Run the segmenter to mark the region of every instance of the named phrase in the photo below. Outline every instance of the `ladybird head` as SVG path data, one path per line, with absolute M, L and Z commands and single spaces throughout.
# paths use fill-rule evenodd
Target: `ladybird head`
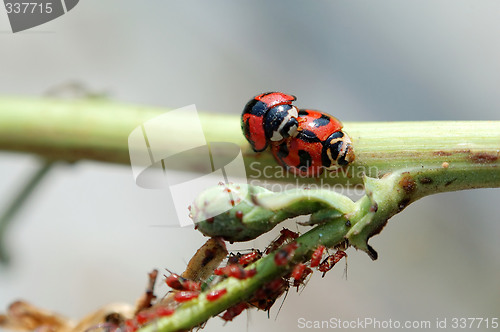
M 256 96 L 245 105 L 242 115 L 242 121 L 241 125 L 245 136 L 251 145 L 254 151 L 259 152 L 266 149 L 270 141 L 279 141 L 283 139 L 297 134 L 298 123 L 297 119 L 298 115 L 298 111 L 296 107 L 290 104 L 296 100 L 295 96 L 286 94 L 279 92 L 268 92 Z
M 297 135 L 299 126 L 298 117 L 298 110 L 295 106 L 288 104 L 279 105 L 272 108 L 266 113 L 263 124 L 264 124 L 264 131 L 266 136 L 269 140 L 277 142 L 289 137 L 294 137 Z
M 347 135 L 342 131 L 337 131 L 330 136 L 326 141 L 323 148 L 322 155 L 322 162 L 324 167 L 330 170 L 335 170 L 339 168 L 344 167 L 348 165 L 354 161 L 355 157 L 353 148 L 352 143 L 348 135 Z
M 345 143 L 345 147 L 342 154 L 339 158 L 337 162 L 338 162 L 340 166 L 344 166 L 348 165 L 354 161 L 355 160 L 355 156 L 352 144 L 350 141 Z

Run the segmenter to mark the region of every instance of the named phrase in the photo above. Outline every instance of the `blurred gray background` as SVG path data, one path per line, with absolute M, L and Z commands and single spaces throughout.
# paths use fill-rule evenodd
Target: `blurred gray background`
M 11 34 L 5 11 L 0 10 L 0 95 L 39 96 L 54 86 L 75 80 L 120 102 L 175 108 L 195 103 L 198 109 L 239 114 L 248 99 L 261 91 L 278 90 L 297 95 L 299 106 L 317 108 L 334 114 L 344 121 L 454 120 L 500 120 L 500 43 L 500 1 L 357 1 L 198 1 L 109 1 L 85 0 L 63 17 L 26 32 Z M 130 167 L 84 161 L 73 166 L 59 165 L 46 178 L 17 217 L 7 236 L 12 256 L 12 266 L 0 269 L 0 312 L 14 299 L 22 298 L 77 319 L 107 302 L 123 301 L 132 303 L 144 290 L 147 272 L 156 267 L 182 272 L 186 263 L 205 239 L 190 228 L 181 229 L 153 227 L 173 212 L 163 196 L 135 186 Z M 228 331 L 298 331 L 298 318 L 309 320 L 373 318 L 380 320 L 431 320 L 447 317 L 500 317 L 500 226 L 499 189 L 442 194 L 420 200 L 392 219 L 382 233 L 370 241 L 380 255 L 374 263 L 364 253 L 349 249 L 348 279 L 343 278 L 344 262 L 322 279 L 317 272 L 301 294 L 291 290 L 276 320 L 277 305 L 272 310 L 270 320 L 264 312 L 251 311 L 223 327 Z M 0 210 L 38 164 L 33 156 L 1 152 L 0 157 Z M 232 248 L 264 247 L 276 234 L 278 228 L 266 238 Z M 210 321 L 204 331 L 219 331 L 223 323 L 217 318 Z

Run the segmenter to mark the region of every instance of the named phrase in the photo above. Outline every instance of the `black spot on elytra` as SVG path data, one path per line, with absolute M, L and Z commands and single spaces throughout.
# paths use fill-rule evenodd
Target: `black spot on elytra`
M 302 150 L 299 150 L 298 153 L 300 162 L 297 168 L 307 170 L 305 169 L 309 168 L 312 163 L 312 159 L 310 154 L 306 151 Z
M 267 110 L 267 105 L 263 102 L 256 100 L 257 99 L 253 99 L 248 102 L 244 108 L 244 109 L 243 113 L 247 113 L 252 114 L 258 116 L 264 116 Z
M 331 118 L 328 116 L 324 114 L 322 114 L 320 118 L 315 119 L 313 122 L 315 126 L 315 127 L 319 127 L 326 126 L 331 123 Z
M 321 142 L 321 141 L 314 132 L 306 129 L 305 130 L 301 130 L 297 136 L 297 138 L 309 143 L 317 143 Z
M 342 131 L 338 131 L 334 133 L 328 137 L 327 141 L 330 141 L 337 138 L 341 138 L 344 137 L 344 133 Z
M 289 150 L 287 145 L 286 142 L 284 142 L 280 144 L 279 147 L 277 154 L 278 158 L 282 159 L 287 157 L 289 154 Z
M 256 143 L 254 142 L 250 139 L 251 135 L 249 122 L 249 118 L 247 118 L 247 120 L 242 122 L 242 128 L 244 132 L 244 134 L 248 141 L 253 145 Z
M 298 116 L 305 116 L 309 115 L 309 111 L 306 109 L 300 109 L 298 113 Z
M 326 168 L 329 168 L 331 165 L 331 161 L 326 152 L 327 150 L 327 145 L 323 146 L 321 157 L 322 161 L 322 166 Z

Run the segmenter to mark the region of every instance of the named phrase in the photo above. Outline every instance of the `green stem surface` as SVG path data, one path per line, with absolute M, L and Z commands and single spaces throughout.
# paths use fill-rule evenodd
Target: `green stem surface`
M 199 116 L 207 142 L 229 142 L 237 144 L 243 152 L 249 181 L 285 181 L 289 183 L 315 185 L 323 189 L 335 184 L 365 186 L 366 195 L 357 202 L 357 210 L 351 214 L 335 218 L 315 227 L 296 240 L 300 245 L 290 263 L 285 267 L 275 265 L 273 253 L 253 264 L 258 274 L 246 280 L 227 279 L 217 284 L 215 288 L 227 288 L 227 294 L 217 301 L 208 302 L 203 292 L 198 299 L 182 304 L 171 317 L 163 318 L 143 328 L 142 331 L 174 331 L 193 328 L 237 303 L 250 299 L 255 291 L 271 280 L 289 273 L 295 263 L 308 261 L 312 252 L 320 243 L 330 248 L 348 239 L 350 244 L 369 253 L 373 259 L 377 254 L 366 244 L 369 238 L 380 231 L 388 219 L 419 198 L 435 193 L 466 189 L 500 187 L 500 121 L 448 122 L 407 122 L 345 123 L 344 130 L 352 138 L 356 159 L 347 169 L 336 172 L 325 172 L 320 178 L 298 178 L 287 173 L 277 164 L 269 152 L 253 153 L 241 132 L 239 115 L 227 115 L 200 113 Z M 128 135 L 137 127 L 149 120 L 165 113 L 169 109 L 124 105 L 102 100 L 63 101 L 54 99 L 37 99 L 0 97 L 0 149 L 38 154 L 50 160 L 64 160 L 72 162 L 84 159 L 129 164 Z M 176 150 L 191 148 L 193 141 L 199 139 L 190 135 L 190 123 L 186 117 L 180 115 L 171 120 L 176 124 L 169 136 L 176 138 L 166 145 Z M 184 171 L 198 171 L 195 166 Z
M 345 170 L 337 172 L 326 172 L 318 178 L 298 178 L 283 171 L 269 152 L 253 153 L 241 132 L 239 114 L 231 115 L 213 114 L 200 112 L 199 116 L 207 142 L 231 142 L 241 147 L 245 161 L 248 180 L 284 181 L 294 183 L 306 183 L 319 185 L 339 183 L 353 185 L 362 183 L 363 173 L 374 178 L 398 169 L 437 168 L 447 161 L 450 170 L 456 170 L 459 174 L 464 170 L 476 170 L 486 176 L 493 167 L 498 171 L 500 151 L 500 121 L 448 122 L 393 122 L 345 123 L 344 129 L 352 139 L 356 156 L 355 162 Z M 19 152 L 35 153 L 47 158 L 74 161 L 86 159 L 125 164 L 129 164 L 128 136 L 137 126 L 170 110 L 163 108 L 125 105 L 101 99 L 87 99 L 71 101 L 43 98 L 30 98 L 0 97 L 0 149 Z M 171 121 L 179 125 L 171 127 L 172 133 L 168 136 L 177 138 L 170 146 L 180 149 L 184 146 L 191 148 L 194 137 L 190 133 L 190 123 L 181 115 Z M 479 183 L 467 183 L 468 187 L 485 187 L 484 180 Z M 452 188 L 461 189 L 456 184 Z M 192 171 L 197 171 L 194 164 Z M 498 186 L 492 182 L 491 187 Z
M 188 330 L 204 322 L 210 318 L 220 313 L 226 309 L 234 305 L 247 300 L 253 296 L 257 290 L 265 284 L 289 272 L 291 266 L 295 263 L 308 260 L 313 250 L 320 244 L 331 247 L 342 242 L 349 228 L 345 224 L 345 220 L 339 220 L 335 222 L 328 223 L 318 226 L 301 236 L 297 240 L 299 246 L 288 266 L 277 266 L 274 261 L 274 253 L 262 258 L 249 268 L 257 268 L 257 273 L 254 277 L 244 280 L 240 280 L 233 278 L 228 278 L 219 283 L 213 288 L 203 293 L 196 299 L 182 305 L 177 309 L 173 316 L 161 319 L 141 329 L 140 332 L 147 332 Z M 220 300 L 212 302 L 207 301 L 205 297 L 208 292 L 212 290 L 226 288 L 227 292 Z
M 9 261 L 8 249 L 7 249 L 5 240 L 6 238 L 8 227 L 11 223 L 20 209 L 31 196 L 34 190 L 45 177 L 53 166 L 55 164 L 50 161 L 43 161 L 43 162 L 30 178 L 27 181 L 21 189 L 19 193 L 13 197 L 11 202 L 7 206 L 4 212 L 0 216 L 0 264 L 7 264 Z

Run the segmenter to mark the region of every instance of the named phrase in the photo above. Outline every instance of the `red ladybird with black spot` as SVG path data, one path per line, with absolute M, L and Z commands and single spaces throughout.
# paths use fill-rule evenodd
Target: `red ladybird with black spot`
M 354 152 L 350 138 L 341 130 L 343 126 L 339 120 L 328 114 L 313 110 L 303 109 L 299 111 L 299 126 L 297 135 L 293 138 L 289 138 L 277 144 L 272 144 L 272 152 L 276 160 L 289 171 L 295 174 L 306 176 L 317 176 L 321 174 L 324 169 L 331 170 L 337 170 L 350 164 L 354 159 Z
M 298 109 L 291 103 L 296 100 L 295 96 L 286 94 L 279 92 L 268 92 L 256 96 L 247 103 L 242 113 L 241 126 L 244 134 L 254 151 L 260 152 L 266 149 L 270 142 L 278 142 L 286 138 L 295 136 L 297 134 L 298 122 Z

